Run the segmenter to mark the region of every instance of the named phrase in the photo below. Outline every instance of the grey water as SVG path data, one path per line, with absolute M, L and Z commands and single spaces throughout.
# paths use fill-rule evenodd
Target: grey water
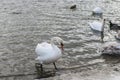
M 63 74 L 67 72 L 77 72 L 92 69 L 100 69 L 105 65 L 112 67 L 115 65 L 119 65 L 119 61 L 120 61 L 119 57 L 104 57 L 99 53 L 99 49 L 101 48 L 104 43 L 102 43 L 101 44 L 100 36 L 93 33 L 88 24 L 88 22 L 91 22 L 95 20 L 102 20 L 98 17 L 95 17 L 91 16 L 92 12 L 93 9 L 98 6 L 102 8 L 103 10 L 103 18 L 110 20 L 119 24 L 120 24 L 120 7 L 119 9 L 120 1 L 118 0 L 0 0 L 0 80 L 33 80 L 35 76 L 34 74 L 35 70 L 35 63 L 38 61 L 35 61 L 36 56 L 35 51 L 34 51 L 37 44 L 42 42 L 45 41 L 49 41 L 51 37 L 57 36 L 61 37 L 64 41 L 64 47 L 65 51 L 64 54 L 61 59 L 60 59 L 56 62 L 57 68 L 61 69 L 60 73 L 58 70 L 59 75 Z M 105 43 L 110 42 L 117 42 L 114 38 L 114 34 L 109 33 L 108 30 L 109 29 L 108 25 L 109 25 L 107 21 L 106 20 L 105 29 L 105 37 L 104 39 Z M 54 67 L 52 64 L 44 65 L 45 70 L 49 69 L 53 71 Z M 13 75 L 20 74 L 27 74 L 30 73 L 32 74 L 29 76 L 15 76 Z M 75 10 L 71 10 L 69 6 L 74 5 L 75 3 L 77 8 Z M 64 70 L 63 72 L 62 69 Z

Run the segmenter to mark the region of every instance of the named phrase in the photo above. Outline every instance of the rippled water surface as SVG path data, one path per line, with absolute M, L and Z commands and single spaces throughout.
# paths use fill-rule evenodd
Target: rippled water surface
M 29 73 L 34 74 L 35 68 L 34 66 L 37 61 L 35 61 L 36 55 L 34 50 L 37 44 L 43 41 L 48 41 L 51 37 L 55 36 L 59 36 L 60 37 L 64 40 L 65 50 L 63 57 L 59 60 L 56 63 L 59 69 L 67 70 L 67 72 L 71 71 L 75 72 L 84 70 L 95 69 L 100 69 L 104 66 L 106 66 L 106 65 L 111 67 L 115 65 L 119 65 L 119 61 L 120 61 L 119 57 L 116 58 L 112 57 L 101 56 L 98 50 L 104 43 L 101 43 L 100 38 L 100 36 L 94 34 L 91 30 L 87 22 L 91 22 L 95 20 L 100 20 L 100 18 L 91 16 L 92 10 L 97 6 L 103 7 L 102 8 L 104 12 L 103 17 L 108 20 L 112 20 L 113 22 L 120 23 L 120 7 L 119 9 L 120 1 L 118 0 L 0 0 L 0 75 L 0 79 L 7 80 L 7 79 L 16 80 L 21 80 L 19 76 L 9 76 L 5 77 L 3 76 L 9 75 Z M 105 43 L 107 42 L 116 41 L 114 38 L 114 34 L 108 33 L 108 23 L 106 20 L 105 31 L 105 40 L 104 38 Z M 27 80 L 27 79 L 31 80 L 34 79 L 34 75 L 32 76 L 22 76 L 22 80 Z M 70 10 L 70 6 L 74 4 L 78 5 L 76 10 Z M 43 66 L 46 68 L 54 69 L 53 64 Z M 62 71 L 58 74 L 67 73 L 64 71 Z

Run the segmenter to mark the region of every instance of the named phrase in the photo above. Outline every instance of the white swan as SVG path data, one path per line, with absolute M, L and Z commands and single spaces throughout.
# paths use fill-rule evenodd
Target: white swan
M 102 17 L 103 13 L 103 12 L 102 8 L 98 7 L 97 7 L 93 9 L 92 14 L 93 16 L 97 15 L 101 17 Z
M 41 71 L 43 71 L 42 64 L 44 64 L 53 63 L 56 70 L 57 68 L 55 64 L 56 61 L 60 58 L 61 58 L 63 50 L 63 40 L 59 37 L 54 37 L 52 38 L 50 43 L 46 42 L 43 42 L 39 44 L 37 44 L 35 51 L 37 55 L 36 61 L 37 59 L 39 62 L 41 67 Z M 60 47 L 61 49 L 58 48 L 56 44 L 60 45 Z M 37 63 L 36 66 L 38 65 Z
M 103 42 L 104 34 L 104 29 L 105 25 L 104 27 L 105 23 L 105 19 L 104 18 L 102 22 L 94 21 L 92 23 L 90 22 L 88 23 L 92 30 L 98 31 L 101 32 L 101 38 Z
M 101 31 L 99 32 L 104 31 L 105 20 L 104 18 L 102 22 L 94 21 L 92 23 L 90 22 L 88 23 L 91 28 L 92 29 L 96 31 Z

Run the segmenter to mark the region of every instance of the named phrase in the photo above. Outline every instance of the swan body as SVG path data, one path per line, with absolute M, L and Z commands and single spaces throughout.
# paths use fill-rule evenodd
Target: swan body
M 91 23 L 89 23 L 90 26 L 92 30 L 97 31 L 101 33 L 101 39 L 103 43 L 104 33 L 104 29 L 105 25 L 104 27 L 105 23 L 105 19 L 104 18 L 102 22 L 95 21 Z
M 46 63 L 51 63 L 56 61 L 62 56 L 62 52 L 61 51 L 56 45 L 45 42 L 42 43 L 37 45 L 35 51 L 38 56 L 36 59 L 37 61 L 38 59 L 41 64 Z
M 89 23 L 89 24 L 91 28 L 92 29 L 96 31 L 100 31 L 101 33 L 103 25 L 101 22 L 95 21 L 91 23 Z
M 39 73 L 38 69 L 39 71 L 39 68 L 38 68 L 40 64 L 41 70 L 42 73 L 43 71 L 42 63 L 43 64 L 53 63 L 56 70 L 57 68 L 55 64 L 56 61 L 60 58 L 61 58 L 63 51 L 63 40 L 59 37 L 54 37 L 52 38 L 50 43 L 46 42 L 38 43 L 35 49 L 35 51 L 37 55 L 36 61 L 37 59 L 39 62 L 39 63 L 35 65 L 36 69 L 38 72 Z M 60 47 L 56 46 L 59 45 L 60 45 Z

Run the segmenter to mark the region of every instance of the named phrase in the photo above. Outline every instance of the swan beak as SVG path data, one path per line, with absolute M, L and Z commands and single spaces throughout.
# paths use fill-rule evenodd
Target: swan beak
M 64 50 L 64 45 L 65 44 L 61 43 L 61 47 L 62 53 Z

